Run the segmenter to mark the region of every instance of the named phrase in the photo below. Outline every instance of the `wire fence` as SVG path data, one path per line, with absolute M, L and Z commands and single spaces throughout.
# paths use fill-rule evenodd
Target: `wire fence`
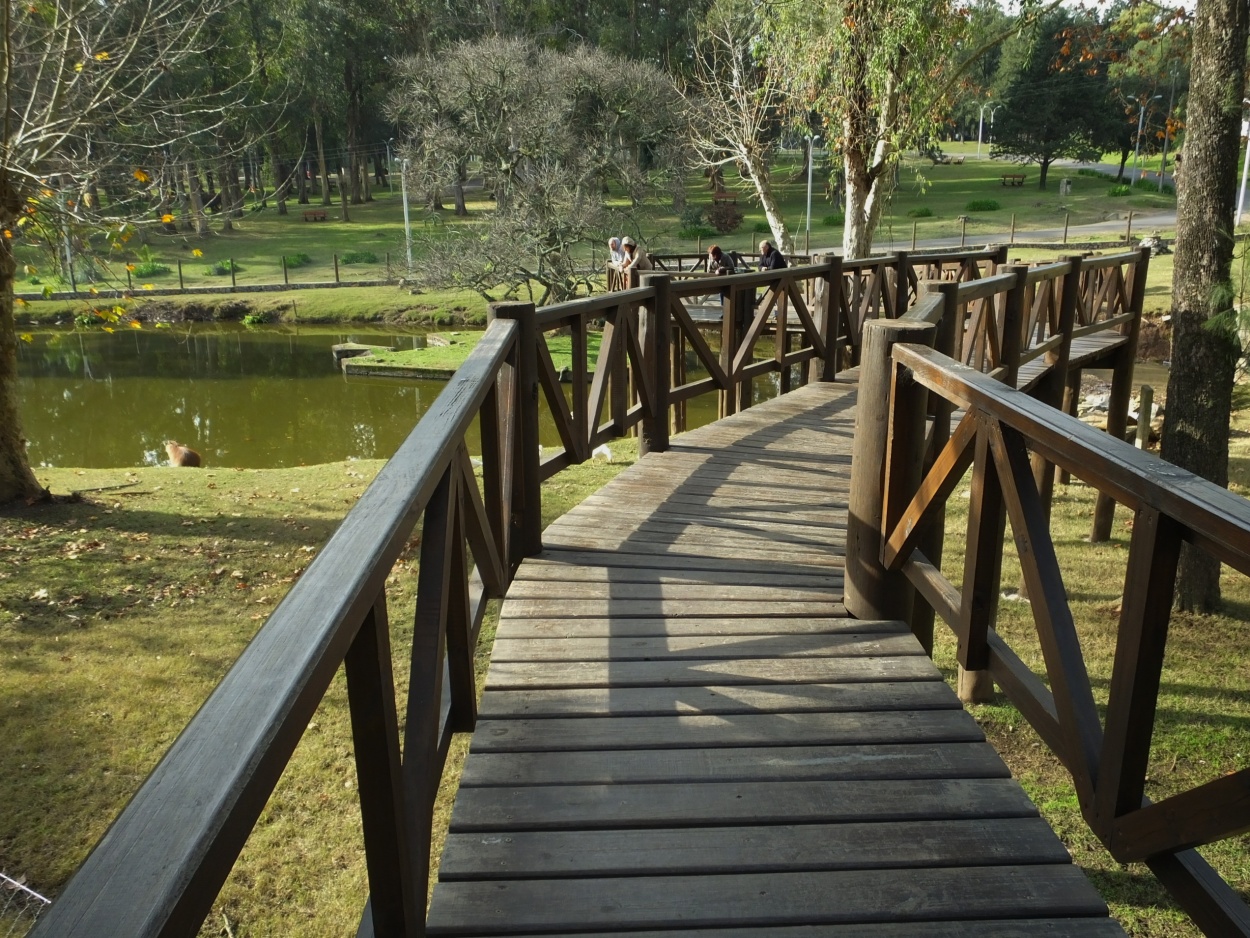
M 39 917 L 51 903 L 49 899 L 26 887 L 23 883 L 0 872 L 0 938 L 18 938 L 27 934 Z

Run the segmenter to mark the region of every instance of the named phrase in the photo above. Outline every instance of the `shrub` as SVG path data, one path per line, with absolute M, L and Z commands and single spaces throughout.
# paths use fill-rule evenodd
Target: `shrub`
M 966 206 L 966 211 L 971 212 L 979 212 L 998 211 L 1001 207 L 998 201 L 991 199 L 976 199 L 968 202 Z
M 225 260 L 216 262 L 205 268 L 205 273 L 210 276 L 222 276 L 229 275 L 233 269 L 236 274 L 244 269 L 241 266 L 231 260 Z
M 377 255 L 370 251 L 351 251 L 341 255 L 339 259 L 341 264 L 345 265 L 360 264 L 372 264 L 377 263 Z
M 700 226 L 692 228 L 683 228 L 678 231 L 678 237 L 687 240 L 692 240 L 709 237 L 716 233 L 713 228 L 705 226 Z
M 303 252 L 284 256 L 285 263 L 288 268 L 294 268 L 307 265 L 312 262 L 309 255 Z
M 845 213 L 840 211 L 823 217 L 822 222 L 825 226 L 835 227 L 843 225 L 845 220 Z
M 762 234 L 772 234 L 771 226 L 766 222 L 757 221 L 753 225 L 753 233 Z
M 692 230 L 704 228 L 704 210 L 702 206 L 694 205 L 686 205 L 680 213 L 678 218 L 680 230 Z
M 717 232 L 723 234 L 731 233 L 737 230 L 744 220 L 744 215 L 735 203 L 725 201 L 721 201 L 714 204 L 708 211 L 708 219 Z
M 931 208 L 923 206 L 911 210 L 907 212 L 908 217 L 917 218 L 924 218 L 933 217 L 934 214 Z
M 243 316 L 242 323 L 246 326 L 262 325 L 268 322 L 270 318 L 269 314 L 265 313 L 250 313 Z
M 1105 179 L 1109 175 L 1098 170 L 1089 168 L 1080 168 L 1076 170 L 1076 175 L 1087 177 L 1101 179 Z
M 1153 179 L 1149 178 L 1143 178 L 1136 180 L 1133 184 L 1134 188 L 1153 194 L 1160 194 L 1159 185 L 1157 177 Z M 1176 190 L 1170 185 L 1165 183 L 1161 193 L 1168 195 L 1174 195 Z
M 1129 196 L 1133 189 L 1128 185 L 1121 184 L 1113 186 L 1108 190 L 1107 195 L 1110 197 L 1120 197 Z
M 170 269 L 168 266 L 158 262 L 157 261 L 141 261 L 134 265 L 133 274 L 141 278 L 146 277 L 165 275 L 170 273 Z

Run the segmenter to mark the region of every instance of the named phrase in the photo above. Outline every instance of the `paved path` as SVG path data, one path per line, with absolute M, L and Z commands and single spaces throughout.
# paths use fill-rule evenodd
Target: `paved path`
M 480 712 L 428 916 L 430 935 L 580 935 L 684 938 L 1123 935 L 1105 906 L 902 623 L 850 619 L 842 603 L 842 570 L 856 385 L 845 379 L 792 393 L 676 439 L 670 453 L 648 456 L 546 530 L 542 555 L 524 562 L 504 604 Z

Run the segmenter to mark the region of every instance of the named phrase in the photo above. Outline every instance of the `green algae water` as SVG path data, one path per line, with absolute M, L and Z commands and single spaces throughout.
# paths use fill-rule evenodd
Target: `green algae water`
M 442 391 L 445 381 L 344 376 L 335 366 L 330 348 L 340 341 L 413 348 L 416 331 L 403 333 L 382 327 L 247 327 L 235 324 L 183 324 L 168 329 L 35 331 L 18 346 L 19 395 L 31 462 L 33 466 L 101 468 L 153 465 L 167 461 L 163 441 L 173 439 L 199 451 L 209 467 L 269 468 L 316 464 L 347 459 L 389 458 Z M 690 427 L 715 419 L 715 395 L 690 402 Z M 545 419 L 539 438 L 546 447 L 560 443 L 554 425 Z M 476 430 L 469 437 L 470 450 L 478 451 Z

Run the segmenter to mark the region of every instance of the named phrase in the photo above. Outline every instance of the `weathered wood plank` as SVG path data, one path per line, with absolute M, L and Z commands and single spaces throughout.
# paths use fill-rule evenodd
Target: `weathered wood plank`
M 628 617 L 652 617 L 656 616 L 691 617 L 723 615 L 728 604 L 723 600 L 662 599 L 506 599 L 502 615 L 520 618 L 541 618 L 562 614 L 571 618 Z M 789 616 L 798 615 L 837 616 L 847 614 L 841 603 L 825 600 L 757 600 L 733 600 L 733 611 L 749 616 Z
M 451 832 L 534 830 L 598 830 L 628 827 L 713 826 L 744 823 L 753 825 L 886 820 L 942 820 L 1036 816 L 1037 810 L 1014 781 L 1001 779 L 927 779 L 915 780 L 745 782 L 672 785 L 537 786 L 498 789 L 470 788 L 458 794 L 450 827 Z
M 1107 918 L 1082 917 L 1021 920 L 959 921 L 914 921 L 906 923 L 810 925 L 767 927 L 629 931 L 598 931 L 594 933 L 562 933 L 558 938 L 914 938 L 922 935 L 926 938 L 1124 938 L 1126 932 L 1115 922 Z M 550 933 L 531 934 L 529 938 L 557 938 Z
M 643 716 L 667 714 L 730 714 L 953 709 L 960 707 L 956 698 L 942 682 L 856 684 L 820 684 L 732 687 L 664 688 L 589 688 L 525 691 L 489 691 L 483 694 L 478 716 L 484 720 L 587 716 Z
M 569 579 L 537 581 L 517 581 L 508 591 L 509 601 L 532 600 L 581 600 L 608 597 L 610 601 L 625 600 L 716 600 L 724 609 L 726 604 L 742 601 L 801 602 L 838 602 L 842 596 L 841 584 L 768 585 L 742 584 L 740 576 L 738 583 L 635 582 L 608 580 L 585 582 Z
M 498 752 L 657 749 L 699 747 L 819 745 L 948 741 L 958 742 L 979 741 L 985 738 L 974 720 L 964 710 L 941 710 L 924 711 L 810 712 L 797 719 L 791 713 L 760 713 L 729 715 L 707 714 L 630 717 L 520 719 L 482 722 L 471 744 L 471 752 Z
M 922 821 L 653 830 L 514 832 L 505 838 L 494 834 L 449 834 L 439 870 L 440 881 L 674 875 L 833 870 L 904 869 L 915 867 L 1056 864 L 1070 863 L 1069 853 L 1042 818 L 1030 817 L 965 821 Z
M 1070 865 L 919 869 L 902 876 L 884 876 L 875 871 L 847 871 L 579 880 L 536 880 L 499 883 L 445 883 L 436 891 L 429 918 L 429 935 L 486 935 L 593 928 L 746 927 L 801 923 L 853 923 L 888 920 L 913 922 L 961 917 L 1085 916 L 1106 915 L 1106 906 L 1078 868 Z
M 461 788 L 536 785 L 603 785 L 619 783 L 686 783 L 697 782 L 959 778 L 1010 778 L 1008 770 L 988 742 L 940 743 L 773 747 L 562 753 L 557 760 L 547 753 L 476 753 L 466 761 Z
M 594 586 L 602 590 L 621 584 L 677 585 L 716 584 L 735 585 L 752 584 L 756 585 L 829 588 L 833 585 L 840 586 L 843 573 L 841 568 L 829 570 L 806 568 L 806 573 L 782 573 L 754 568 L 752 564 L 740 563 L 737 569 L 702 569 L 674 570 L 665 563 L 651 559 L 651 566 L 598 566 L 552 563 L 527 563 L 522 565 L 520 574 L 514 579 L 513 587 L 524 590 L 545 588 L 548 583 L 562 581 Z
M 583 565 L 590 570 L 601 568 L 612 570 L 635 567 L 674 573 L 699 570 L 805 576 L 823 576 L 831 569 L 840 574 L 845 560 L 841 556 L 826 554 L 797 554 L 791 559 L 754 560 L 735 555 L 721 557 L 703 554 L 668 552 L 658 556 L 655 552 L 633 552 L 632 547 L 618 551 L 589 549 L 581 550 L 549 546 L 539 557 L 527 561 L 519 570 L 517 576 L 522 579 L 542 576 L 541 570 L 557 567 L 578 569 Z
M 924 652 L 911 634 L 890 635 L 846 633 L 833 635 L 765 636 L 740 636 L 622 637 L 523 639 L 497 638 L 492 658 L 498 662 L 551 661 L 612 661 L 616 662 L 691 659 L 717 659 L 918 655 Z
M 635 618 L 629 619 L 598 618 L 570 619 L 556 617 L 544 619 L 501 619 L 496 636 L 512 639 L 562 637 L 602 637 L 718 635 L 727 636 L 756 635 L 790 635 L 856 633 L 898 634 L 908 631 L 905 624 L 897 622 L 852 619 L 848 617 L 827 617 L 806 616 L 789 618 L 711 617 L 692 619 Z
M 632 662 L 616 664 L 586 663 L 498 663 L 489 669 L 486 685 L 488 689 L 582 687 L 625 687 L 811 683 L 903 681 L 928 681 L 940 679 L 940 673 L 925 656 L 882 658 L 842 658 L 779 660 L 773 659 L 716 661 L 696 660 L 676 662 Z

